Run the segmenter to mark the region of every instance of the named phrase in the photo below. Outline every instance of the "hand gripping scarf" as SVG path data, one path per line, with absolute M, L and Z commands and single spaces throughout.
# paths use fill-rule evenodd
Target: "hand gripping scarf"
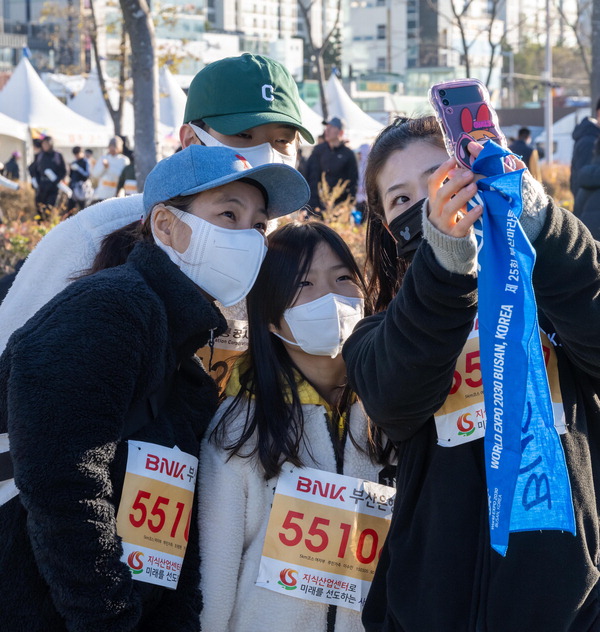
M 473 171 L 486 177 L 477 182 L 478 193 L 470 205 L 483 204 L 484 212 L 474 229 L 478 238 L 478 288 L 481 366 L 487 420 L 484 443 L 491 547 L 502 555 L 506 555 L 510 532 L 548 529 L 575 532 L 574 514 L 569 477 L 561 441 L 554 425 L 554 418 L 539 332 L 536 304 L 532 281 L 535 252 L 519 222 L 522 211 L 521 186 L 524 170 L 504 173 L 504 158 L 511 153 L 489 140 L 473 165 Z

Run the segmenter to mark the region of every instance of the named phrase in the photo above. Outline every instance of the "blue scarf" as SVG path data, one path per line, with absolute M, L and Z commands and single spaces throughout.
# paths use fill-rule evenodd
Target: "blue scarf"
M 483 240 L 479 244 L 478 292 L 481 362 L 486 414 L 485 453 L 491 547 L 502 555 L 506 555 L 510 532 L 548 529 L 569 531 L 575 535 L 575 523 L 569 478 L 561 441 L 555 428 L 550 392 L 539 333 L 536 304 L 532 281 L 535 252 L 518 221 L 522 211 L 521 187 L 524 170 L 504 173 L 504 158 L 511 153 L 489 140 L 473 165 L 473 171 L 487 177 L 477 182 L 478 194 L 475 203 L 483 203 L 484 213 L 474 232 Z

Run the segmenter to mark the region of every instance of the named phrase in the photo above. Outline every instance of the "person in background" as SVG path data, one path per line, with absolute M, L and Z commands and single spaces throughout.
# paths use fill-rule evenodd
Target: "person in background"
M 600 240 L 600 135 L 596 140 L 592 157 L 591 163 L 580 167 L 578 176 L 579 188 L 575 200 L 573 212 L 589 229 L 594 239 Z
M 92 170 L 96 163 L 93 150 L 89 148 L 88 148 L 84 150 L 84 155 L 90 166 L 90 170 L 91 168 Z
M 520 156 L 534 178 L 540 182 L 542 181 L 541 171 L 539 163 L 539 155 L 537 150 L 531 143 L 531 133 L 530 129 L 526 127 L 519 128 L 517 139 L 509 145 L 509 149 L 518 156 Z
M 299 134 L 312 143 L 312 135 L 302 124 L 297 85 L 288 70 L 273 59 L 258 55 L 244 54 L 219 60 L 203 68 L 195 77 L 188 92 L 184 121 L 179 131 L 181 145 L 185 148 L 192 144 L 214 144 L 232 147 L 243 154 L 253 166 L 275 162 L 295 165 Z M 103 237 L 117 228 L 139 221 L 145 214 L 141 194 L 106 201 L 89 207 L 58 225 L 44 237 L 29 256 L 0 308 L 0 352 L 4 347 L 9 335 L 83 270 L 89 268 Z
M 41 151 L 41 139 L 35 137 L 32 142 L 33 151 L 34 157 L 33 161 L 28 165 L 28 170 L 31 180 L 33 188 L 37 191 L 38 187 L 37 175 L 35 168 L 36 161 L 38 156 Z
M 324 201 L 320 198 L 319 188 L 323 174 L 329 187 L 333 188 L 339 181 L 347 181 L 346 189 L 335 201 L 336 205 L 347 199 L 353 199 L 356 194 L 358 179 L 358 167 L 355 154 L 343 141 L 345 122 L 338 117 L 334 117 L 325 123 L 324 136 L 324 142 L 315 146 L 307 161 L 306 178 L 311 189 L 311 197 L 309 204 L 317 216 L 322 216 L 322 211 L 326 206 Z
M 353 476 L 376 482 L 390 475 L 385 468 L 392 448 L 380 432 L 372 432 L 361 405 L 346 384 L 346 371 L 341 352 L 342 343 L 364 314 L 366 288 L 354 257 L 342 238 L 325 223 L 288 223 L 269 234 L 269 248 L 256 282 L 248 296 L 249 348 L 238 360 L 226 391 L 227 398 L 222 404 L 201 446 L 199 479 L 205 492 L 199 495 L 199 521 L 201 533 L 201 586 L 204 602 L 200 628 L 214 632 L 245 632 L 252 630 L 326 631 L 357 632 L 362 629 L 359 611 L 292 597 L 256 585 L 274 492 L 280 473 L 292 465 Z M 222 495 L 207 490 L 228 490 L 226 503 Z
M 70 165 L 70 187 L 73 191 L 73 195 L 69 201 L 68 212 L 77 212 L 86 207 L 91 201 L 93 194 L 93 189 L 90 178 L 90 166 L 81 147 L 76 146 L 72 148 L 73 159 Z
M 135 169 L 135 161 L 133 152 L 132 151 L 129 157 L 130 162 L 123 170 L 119 178 L 117 186 L 117 195 L 121 194 L 122 191 L 125 196 L 133 195 L 138 193 Z
M 306 178 L 306 173 L 307 159 L 303 152 L 302 148 L 298 148 L 296 168 Z
M 105 238 L 89 273 L 68 286 L 13 335 L 0 359 L 0 432 L 4 441 L 8 433 L 14 478 L 12 494 L 0 508 L 0 567 L 5 578 L 0 595 L 0 617 L 4 631 L 55 632 L 103 630 L 113 632 L 198 632 L 201 607 L 197 507 L 195 496 L 200 440 L 218 404 L 217 388 L 194 353 L 226 330 L 226 323 L 214 300 L 227 304 L 243 299 L 256 278 L 266 251 L 265 232 L 268 220 L 294 211 L 308 200 L 309 188 L 297 170 L 281 164 L 252 168 L 234 150 L 194 145 L 160 162 L 148 176 L 143 197 L 146 220 L 113 232 Z
M 41 141 L 41 150 L 38 154 L 33 164 L 34 176 L 38 185 L 35 199 L 39 215 L 43 219 L 48 218 L 48 209 L 56 204 L 59 189 L 58 185 L 67 174 L 66 166 L 62 154 L 54 150 L 53 140 L 50 136 L 46 136 Z
M 458 168 L 455 159 L 449 159 L 436 118 L 402 120 L 381 131 L 371 150 L 366 178 L 368 195 L 367 254 L 371 276 L 369 297 L 375 301 L 378 313 L 360 322 L 342 349 L 350 381 L 371 419 L 398 445 L 397 498 L 390 528 L 362 616 L 366 632 L 510 632 L 530 630 L 549 632 L 594 632 L 600 628 L 598 499 L 600 494 L 600 338 L 600 246 L 573 214 L 557 207 L 526 169 L 519 180 L 523 203 L 519 223 L 537 253 L 532 277 L 557 433 L 553 437 L 562 444 L 572 492 L 576 534 L 561 529 L 511 532 L 505 557 L 491 547 L 484 433 L 498 413 L 484 410 L 479 336 L 482 315 L 478 315 L 477 244 L 472 225 L 484 212 L 480 205 L 466 212 L 466 206 L 478 189 L 472 172 Z M 542 452 L 531 443 L 541 429 L 528 421 L 522 441 L 523 459 L 516 464 L 531 484 L 513 503 L 547 507 L 565 501 Z M 469 151 L 476 157 L 483 147 L 471 141 Z M 504 371 L 516 371 L 506 356 Z M 509 433 L 501 418 L 499 431 Z M 500 388 L 504 402 L 509 390 Z
M 4 165 L 4 167 L 2 170 L 2 175 L 14 181 L 18 181 L 20 177 L 20 169 L 18 161 L 21 157 L 21 153 L 18 151 L 13 151 L 10 158 Z
M 124 168 L 128 165 L 130 161 L 123 153 L 123 141 L 120 137 L 116 136 L 109 141 L 108 152 L 99 159 L 92 170 L 92 177 L 97 180 L 97 185 L 94 192 L 93 199 L 94 203 L 116 196 L 118 180 Z
M 598 98 L 595 107 L 595 111 L 596 117 L 585 117 L 575 128 L 572 134 L 574 142 L 571 164 L 570 183 L 570 188 L 575 200 L 580 186 L 579 179 L 579 172 L 582 167 L 591 163 L 593 154 L 594 145 L 596 141 L 600 136 L 600 98 Z

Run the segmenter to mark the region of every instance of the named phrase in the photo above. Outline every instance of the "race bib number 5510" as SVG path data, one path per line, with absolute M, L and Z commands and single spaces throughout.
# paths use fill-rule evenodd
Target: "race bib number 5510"
M 128 460 L 122 495 L 117 516 L 117 531 L 122 539 L 123 553 L 122 560 L 130 569 L 134 580 L 155 584 L 176 589 L 187 545 L 194 496 L 198 459 L 176 448 L 172 448 L 144 442 L 128 441 Z
M 269 520 L 258 577 L 256 585 L 293 597 L 340 606 L 359 611 L 364 604 L 390 523 L 396 489 L 368 481 L 309 468 L 296 468 L 286 464 L 279 478 Z

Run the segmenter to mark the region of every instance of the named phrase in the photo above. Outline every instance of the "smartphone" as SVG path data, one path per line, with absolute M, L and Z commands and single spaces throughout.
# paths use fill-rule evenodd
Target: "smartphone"
M 459 163 L 470 170 L 473 159 L 468 150 L 468 142 L 476 141 L 482 144 L 488 140 L 492 140 L 503 147 L 507 147 L 507 141 L 499 127 L 497 115 L 491 104 L 488 90 L 482 82 L 476 79 L 467 78 L 435 84 L 430 88 L 428 96 L 443 133 L 446 146 L 449 155 L 454 156 Z

